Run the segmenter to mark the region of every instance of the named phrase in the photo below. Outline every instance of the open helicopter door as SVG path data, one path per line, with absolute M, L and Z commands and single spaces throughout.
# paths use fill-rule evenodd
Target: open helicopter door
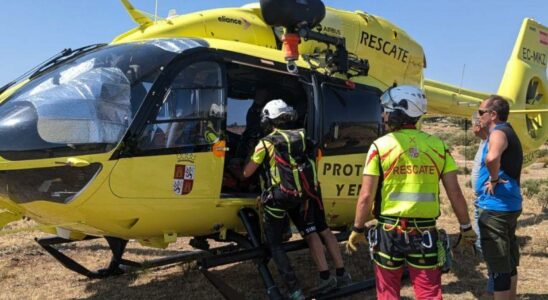
M 165 69 L 165 76 L 155 84 L 156 97 L 149 97 L 138 116 L 142 118 L 143 124 L 134 132 L 135 138 L 125 140 L 131 151 L 123 151 L 110 177 L 110 184 L 113 194 L 121 198 L 129 198 L 137 203 L 154 205 L 151 214 L 156 214 L 159 224 L 163 214 L 177 214 L 178 210 L 186 216 L 193 215 L 192 209 L 196 210 L 195 215 L 203 214 L 205 208 L 210 204 L 214 207 L 214 200 L 219 198 L 224 158 L 224 143 L 221 132 L 224 116 L 225 98 L 223 66 L 217 62 L 194 59 L 181 61 Z M 157 225 L 179 232 L 192 232 L 197 223 L 190 220 L 177 220 L 171 217 L 171 221 L 180 223 Z M 150 224 L 141 224 L 141 226 L 150 226 Z
M 367 152 L 371 144 L 382 132 L 380 97 L 382 93 L 378 88 L 357 84 L 350 84 L 346 81 L 331 78 L 327 80 L 320 80 L 316 86 L 318 93 L 319 110 L 320 136 L 320 147 L 322 156 L 318 163 L 318 177 L 321 184 L 323 198 L 328 224 L 334 227 L 351 224 L 354 213 L 356 200 L 360 190 L 363 168 Z M 341 218 L 346 215 L 348 219 Z
M 282 99 L 297 111 L 297 119 L 291 127 L 307 127 L 309 118 L 310 107 L 312 103 L 308 86 L 304 82 L 310 80 L 303 74 L 296 76 L 287 72 L 282 64 L 266 67 L 255 58 L 239 56 L 237 61 L 233 61 L 226 64 L 227 80 L 227 108 L 226 129 L 228 150 L 226 160 L 221 198 L 225 201 L 232 199 L 243 198 L 252 199 L 251 204 L 255 205 L 255 198 L 259 195 L 261 190 L 259 174 L 262 169 L 256 172 L 251 178 L 243 180 L 241 176 L 244 166 L 253 153 L 261 138 L 270 133 L 270 130 L 261 124 L 261 113 L 264 106 L 268 101 L 275 99 Z

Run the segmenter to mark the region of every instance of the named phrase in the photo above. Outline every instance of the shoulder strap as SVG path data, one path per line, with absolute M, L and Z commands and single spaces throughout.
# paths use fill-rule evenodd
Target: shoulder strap
M 263 160 L 262 164 L 263 172 L 261 172 L 261 176 L 264 182 L 266 190 L 270 190 L 272 186 L 272 184 L 270 170 L 270 156 L 269 151 L 265 143 L 264 139 L 262 139 L 260 140 L 263 146 L 265 153 L 265 157 Z

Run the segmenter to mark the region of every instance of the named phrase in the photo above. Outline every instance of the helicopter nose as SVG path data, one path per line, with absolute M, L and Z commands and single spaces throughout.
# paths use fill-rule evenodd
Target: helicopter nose
M 94 177 L 101 170 L 101 163 L 90 163 L 76 166 L 72 164 L 54 165 L 50 167 L 33 168 L 29 165 L 25 167 L 0 171 L 0 201 L 10 204 L 23 204 L 35 201 L 44 201 L 65 204 L 72 200 Z M 49 155 L 47 149 L 52 149 L 52 144 L 41 138 L 38 129 L 38 114 L 34 105 L 27 101 L 11 101 L 0 106 L 0 157 L 13 161 L 20 161 L 31 160 Z
M 34 105 L 26 101 L 14 101 L 3 104 L 0 108 L 0 156 L 9 159 L 13 159 L 12 155 L 19 151 L 41 149 L 45 142 L 39 135 L 37 128 L 38 115 Z

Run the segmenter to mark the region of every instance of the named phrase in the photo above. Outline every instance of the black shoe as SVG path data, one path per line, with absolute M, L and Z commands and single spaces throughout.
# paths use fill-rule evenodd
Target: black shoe
M 298 289 L 290 294 L 289 297 L 290 300 L 304 300 L 306 299 L 302 291 L 303 290 Z
M 335 276 L 330 275 L 328 279 L 322 279 L 320 278 L 318 286 L 311 291 L 315 294 L 326 294 L 332 291 L 337 288 L 337 280 Z
M 345 272 L 342 276 L 338 276 L 336 277 L 337 281 L 337 288 L 341 288 L 349 285 L 352 283 L 352 279 L 349 273 L 347 272 Z

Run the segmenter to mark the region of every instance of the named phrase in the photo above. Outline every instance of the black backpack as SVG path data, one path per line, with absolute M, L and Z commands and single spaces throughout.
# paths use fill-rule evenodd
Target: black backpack
M 298 129 L 294 130 L 277 130 L 263 139 L 273 144 L 274 148 L 274 157 L 275 163 L 280 179 L 280 183 L 279 187 L 281 191 L 296 198 L 301 198 L 306 199 L 311 198 L 319 200 L 319 183 L 317 179 L 317 175 L 314 154 L 314 147 L 312 142 L 306 138 L 303 129 Z M 269 165 L 270 158 L 266 144 L 264 146 L 266 152 L 265 161 L 265 166 Z M 270 177 L 267 180 L 267 186 L 271 185 Z M 268 175 L 271 173 L 267 170 Z

